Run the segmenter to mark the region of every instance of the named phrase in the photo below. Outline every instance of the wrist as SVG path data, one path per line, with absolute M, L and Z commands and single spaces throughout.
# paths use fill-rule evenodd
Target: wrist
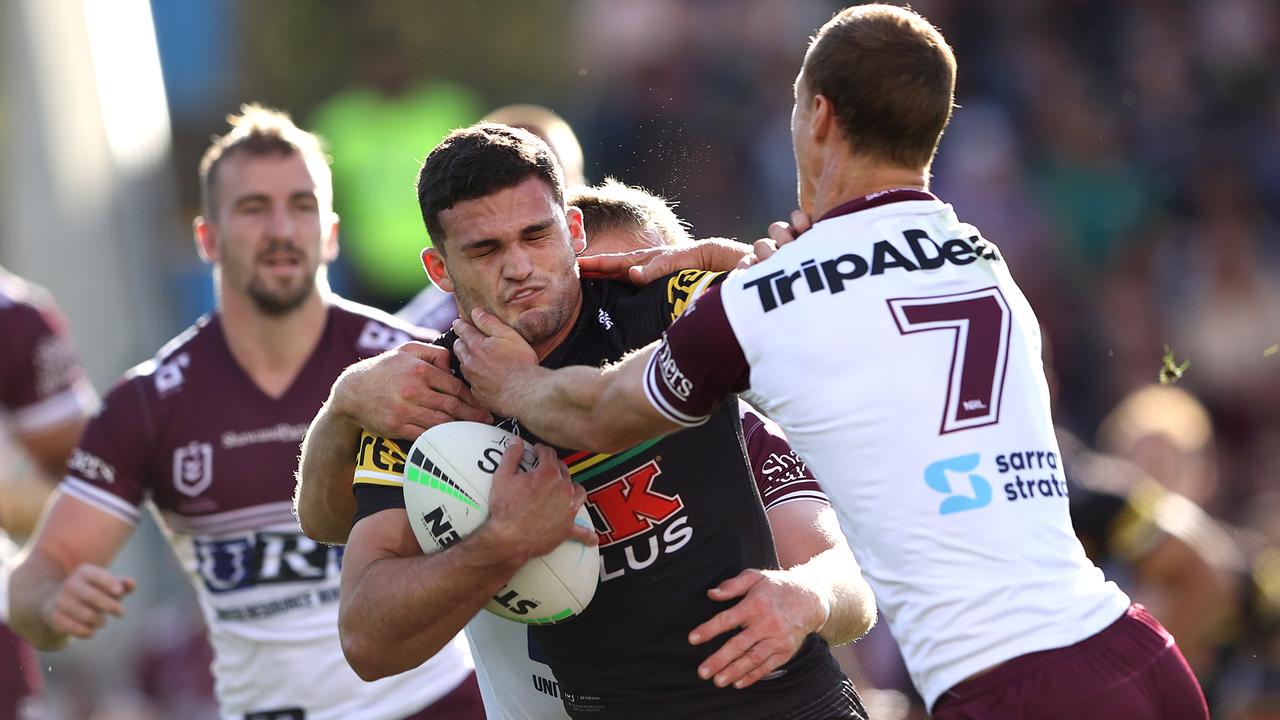
M 491 518 L 483 523 L 471 537 L 479 563 L 506 572 L 508 576 L 515 573 L 531 559 L 524 547 L 523 539 L 510 531 L 509 527 L 500 521 L 495 521 Z

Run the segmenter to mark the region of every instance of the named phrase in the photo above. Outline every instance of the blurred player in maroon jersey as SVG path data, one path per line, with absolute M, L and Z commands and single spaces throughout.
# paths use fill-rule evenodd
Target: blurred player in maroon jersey
M 24 539 L 31 534 L 43 505 L 60 477 L 97 398 L 79 363 L 60 312 L 47 292 L 0 268 L 0 400 L 0 622 L 4 621 L 8 610 L 6 561 L 17 555 L 17 548 L 5 533 Z M 39 697 L 40 677 L 35 651 L 5 626 L 0 624 L 0 720 L 37 718 L 43 703 Z
M 416 330 L 372 309 L 344 301 L 328 292 L 324 268 L 338 253 L 329 166 L 318 138 L 297 128 L 285 113 L 246 105 L 229 133 L 213 142 L 201 164 L 203 215 L 194 222 L 197 249 L 214 268 L 218 306 L 117 383 L 87 428 L 66 477 L 23 562 L 13 571 L 12 604 L 14 628 L 38 646 L 57 650 L 73 637 L 90 638 L 112 615 L 119 616 L 135 581 L 104 570 L 131 533 L 144 500 L 153 502 L 197 589 L 215 653 L 213 668 L 223 717 L 321 720 L 347 718 L 478 718 L 483 712 L 466 650 L 456 641 L 415 671 L 371 685 L 358 679 L 343 658 L 336 630 L 341 550 L 318 545 L 301 534 L 291 513 L 290 495 L 299 439 L 337 376 L 347 365 L 419 335 Z M 461 393 L 460 384 L 443 370 L 434 381 Z

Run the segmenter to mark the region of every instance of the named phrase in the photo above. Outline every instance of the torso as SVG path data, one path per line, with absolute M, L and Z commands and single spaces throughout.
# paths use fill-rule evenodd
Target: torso
M 1129 600 L 1089 562 L 1072 532 L 1060 455 L 1050 417 L 1037 320 L 994 247 L 943 204 L 925 194 L 825 219 L 766 262 L 726 280 L 719 299 L 750 370 L 750 390 L 743 395 L 776 420 L 824 485 L 926 702 L 964 678 L 1020 654 L 1072 644 L 1103 629 L 1123 613 Z

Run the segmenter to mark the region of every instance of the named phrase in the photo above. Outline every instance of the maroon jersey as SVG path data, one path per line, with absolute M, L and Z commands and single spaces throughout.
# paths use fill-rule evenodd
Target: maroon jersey
M 39 434 L 79 419 L 91 412 L 96 396 L 79 363 L 61 314 L 48 293 L 42 289 L 0 269 L 0 433 L 13 433 L 19 436 Z M 4 626 L 0 624 L 0 720 L 35 716 L 44 701 L 39 695 L 40 678 L 35 650 Z M 0 563 L 18 551 L 0 528 Z M 0 606 L 0 621 L 7 608 Z M 0 572 L 0 583 L 8 579 Z
M 107 395 L 102 410 L 91 421 L 69 467 L 62 491 L 132 524 L 145 500 L 152 501 L 197 589 L 215 653 L 214 674 L 224 715 L 322 719 L 354 717 L 404 718 L 448 692 L 471 672 L 460 650 L 450 646 L 418 670 L 374 683 L 362 683 L 344 661 L 336 631 L 341 548 L 323 546 L 302 535 L 290 508 L 300 441 L 338 376 L 348 365 L 421 335 L 419 331 L 373 309 L 335 299 L 317 345 L 290 386 L 278 399 L 265 395 L 231 356 L 219 315 L 207 315 L 166 345 L 153 360 L 133 368 Z
M 0 425 L 6 420 L 19 435 L 33 434 L 54 428 L 85 416 L 91 411 L 97 398 L 80 364 L 67 332 L 64 320 L 48 292 L 0 269 Z

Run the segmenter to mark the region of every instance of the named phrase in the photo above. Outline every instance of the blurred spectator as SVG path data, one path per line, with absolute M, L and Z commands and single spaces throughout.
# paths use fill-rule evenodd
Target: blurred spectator
M 478 102 L 470 90 L 448 81 L 416 81 L 407 60 L 392 47 L 384 46 L 371 53 L 364 61 L 363 82 L 338 92 L 317 108 L 310 119 L 317 132 L 328 140 L 333 160 L 333 177 L 336 207 L 342 219 L 342 244 L 362 297 L 380 307 L 395 307 L 423 287 L 423 274 L 416 259 L 426 241 L 412 183 L 424 153 L 452 129 L 474 122 L 480 115 Z

